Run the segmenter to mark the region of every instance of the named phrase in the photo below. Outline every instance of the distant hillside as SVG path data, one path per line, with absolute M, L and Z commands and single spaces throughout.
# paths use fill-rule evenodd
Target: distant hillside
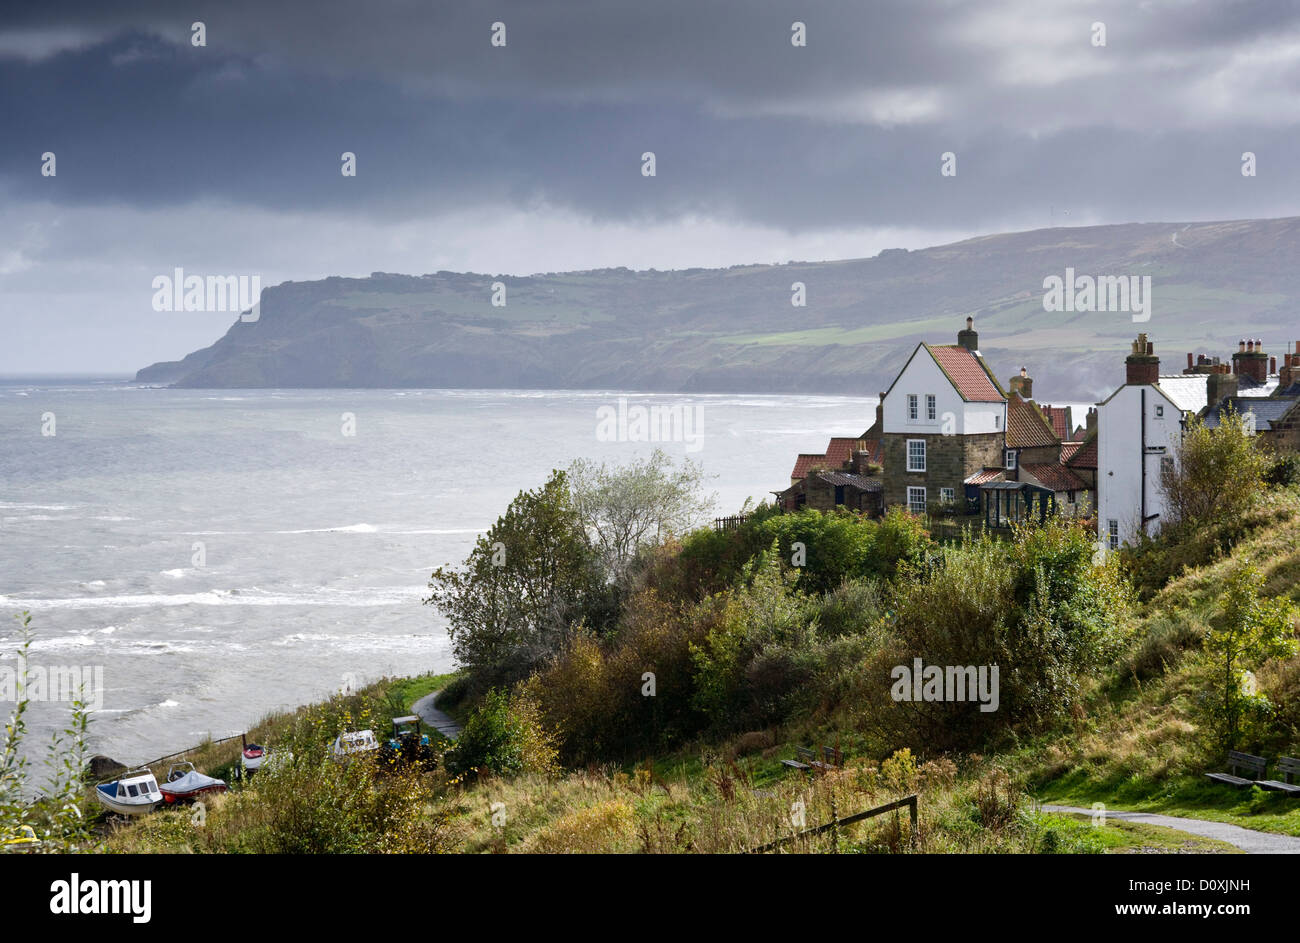
M 1169 370 L 1180 370 L 1190 349 L 1225 355 L 1243 332 L 1266 340 L 1266 350 L 1279 352 L 1300 333 L 1293 311 L 1300 296 L 1300 218 L 1212 223 L 1157 223 L 1054 229 L 990 236 L 918 251 L 888 250 L 871 259 L 660 272 L 619 269 L 513 277 L 443 272 L 422 277 L 385 274 L 280 285 L 264 290 L 260 321 L 235 323 L 218 342 L 177 362 L 157 363 L 138 372 L 137 380 L 189 387 L 319 387 L 610 388 L 658 391 L 876 394 L 893 378 L 905 353 L 920 339 L 950 343 L 967 315 L 975 317 L 983 352 L 1002 379 L 1028 365 L 1040 400 L 1090 399 L 1110 390 L 1122 377 L 1120 358 L 1137 329 L 1148 331 Z M 1151 319 L 1139 328 L 1128 313 L 1046 312 L 1042 280 L 1069 267 L 1079 275 L 1152 275 L 1153 301 Z M 507 285 L 507 306 L 490 305 L 493 281 Z M 807 306 L 791 306 L 791 284 L 807 285 Z

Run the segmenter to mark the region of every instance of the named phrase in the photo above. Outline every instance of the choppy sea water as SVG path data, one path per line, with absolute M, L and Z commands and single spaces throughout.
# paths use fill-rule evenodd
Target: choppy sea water
M 874 419 L 874 399 L 819 396 L 703 395 L 518 391 L 202 391 L 147 388 L 119 380 L 66 381 L 0 380 L 0 666 L 15 666 L 16 612 L 30 611 L 36 636 L 30 666 L 103 668 L 104 696 L 92 722 L 92 747 L 127 762 L 138 762 L 246 728 L 266 712 L 321 698 L 344 682 L 454 667 L 444 623 L 422 600 L 432 568 L 459 561 L 519 490 L 540 485 L 550 470 L 579 457 L 622 463 L 660 446 L 675 457 L 690 457 L 705 466 L 722 515 L 787 484 L 796 452 L 823 450 L 830 435 L 859 435 Z M 621 396 L 629 405 L 698 406 L 702 437 L 697 444 L 603 441 L 597 434 L 597 409 L 617 406 Z M 42 743 L 67 716 L 67 704 L 39 703 L 28 714 L 33 743 Z

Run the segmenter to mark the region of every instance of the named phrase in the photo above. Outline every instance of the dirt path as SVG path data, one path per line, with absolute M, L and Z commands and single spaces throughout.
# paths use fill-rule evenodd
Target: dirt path
M 461 731 L 461 727 L 447 714 L 436 707 L 436 699 L 440 692 L 436 691 L 417 700 L 411 709 L 427 724 L 435 729 L 450 740 L 455 740 Z
M 1110 818 L 1165 827 L 1225 842 L 1233 845 L 1248 853 L 1261 854 L 1300 854 L 1300 837 L 1257 831 L 1230 824 L 1212 821 L 1169 816 L 1152 813 L 1122 811 L 1107 809 L 1105 815 Z M 1069 806 L 1053 805 L 1040 805 L 1040 810 L 1047 812 L 1056 812 L 1092 815 L 1092 809 Z

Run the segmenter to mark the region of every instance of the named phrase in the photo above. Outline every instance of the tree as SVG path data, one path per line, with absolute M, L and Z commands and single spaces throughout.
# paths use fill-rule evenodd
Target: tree
M 554 471 L 544 485 L 533 491 L 521 491 L 489 531 L 480 537 L 461 569 L 437 568 L 430 578 L 431 596 L 423 602 L 433 605 L 447 617 L 454 654 L 461 665 L 490 679 L 511 680 L 522 677 L 544 658 L 561 650 L 571 629 L 602 596 L 602 579 L 563 471 Z
M 684 534 L 702 523 L 712 511 L 716 495 L 701 495 L 700 490 L 705 477 L 702 468 L 688 459 L 678 468 L 663 451 L 656 449 L 648 459 L 613 468 L 584 459 L 573 462 L 567 472 L 574 504 L 590 549 L 596 555 L 610 580 L 623 586 L 633 563 L 643 549 L 660 544 L 669 536 Z
M 1222 413 L 1217 428 L 1208 428 L 1200 418 L 1190 422 L 1176 451 L 1175 461 L 1164 465 L 1160 477 L 1160 486 L 1172 515 L 1177 522 L 1197 526 L 1205 526 L 1230 521 L 1251 507 L 1264 486 L 1264 476 L 1270 464 L 1269 458 L 1259 446 L 1248 422 L 1229 407 Z
M 1207 636 L 1205 645 L 1213 660 L 1215 683 L 1215 709 L 1211 712 L 1222 745 L 1226 750 L 1235 748 L 1241 729 L 1241 717 L 1260 700 L 1248 687 L 1246 670 L 1274 657 L 1286 657 L 1298 649 L 1293 627 L 1296 615 L 1292 605 L 1283 598 L 1263 599 L 1260 594 L 1264 578 L 1248 560 L 1229 577 L 1223 601 L 1221 619 Z

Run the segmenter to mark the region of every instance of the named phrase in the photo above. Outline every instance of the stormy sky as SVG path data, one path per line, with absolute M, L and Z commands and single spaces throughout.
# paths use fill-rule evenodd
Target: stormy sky
M 263 285 L 335 275 L 450 270 L 519 274 L 612 266 L 659 269 L 870 256 L 888 247 L 918 248 L 974 235 L 1058 225 L 1300 215 L 1300 5 L 1276 0 L 951 1 L 941 0 L 654 0 L 388 0 L 81 1 L 0 11 L 0 373 L 125 373 L 213 342 L 233 320 L 231 313 L 154 312 L 152 279 L 178 267 L 199 274 L 261 274 Z M 1258 176 L 1241 176 L 1242 151 L 1257 154 Z M 941 154 L 956 153 L 957 176 L 940 175 Z M 344 151 L 356 154 L 356 177 L 339 173 Z M 656 177 L 641 175 L 645 151 L 656 153 Z M 806 47 L 790 43 L 795 21 L 806 24 Z M 491 44 L 494 22 L 505 23 L 505 46 Z M 57 175 L 41 174 L 46 152 L 55 153 Z M 206 46 L 192 44 L 194 22 L 204 23 Z M 1105 46 L 1093 43 L 1097 22 L 1105 24 Z

